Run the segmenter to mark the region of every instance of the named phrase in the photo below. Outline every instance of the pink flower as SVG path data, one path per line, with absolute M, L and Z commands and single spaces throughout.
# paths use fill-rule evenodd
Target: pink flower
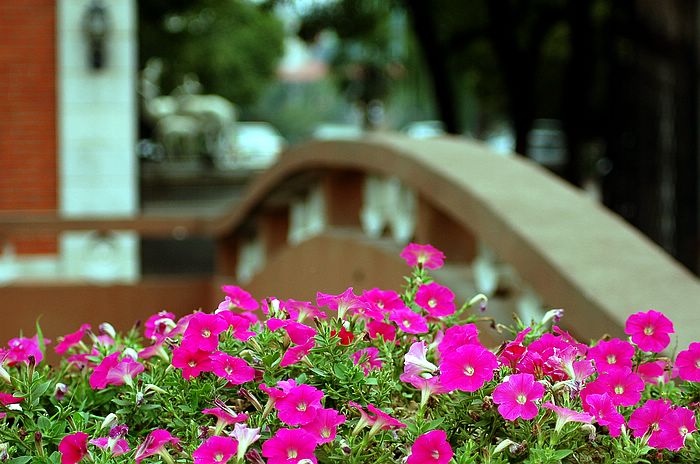
M 172 365 L 175 367 L 182 369 L 182 375 L 186 380 L 199 376 L 201 372 L 207 372 L 211 370 L 212 366 L 209 352 L 197 349 L 191 350 L 181 346 L 173 350 Z
M 659 444 L 658 448 L 664 448 L 673 451 L 678 451 L 684 446 L 687 435 L 697 430 L 695 419 L 695 413 L 689 409 L 680 407 L 673 410 L 663 418 L 660 424 L 660 430 L 658 440 Z
M 628 406 L 636 405 L 641 398 L 641 393 L 644 389 L 644 382 L 638 375 L 632 372 L 629 368 L 620 367 L 601 374 L 595 382 L 603 386 L 615 405 Z
M 89 440 L 89 443 L 94 445 L 104 450 L 109 450 L 113 456 L 118 456 L 126 453 L 130 451 L 130 448 L 126 440 L 122 438 L 112 439 L 108 437 L 102 437 Z
M 237 308 L 249 311 L 253 311 L 259 308 L 259 303 L 246 291 L 235 285 L 223 285 L 221 289 L 226 295 L 228 305 L 225 309 L 233 310 Z
M 281 328 L 283 328 L 293 343 L 300 345 L 307 343 L 311 339 L 313 339 L 317 333 L 316 329 L 295 321 L 272 318 L 267 321 L 267 325 L 270 330 L 275 331 Z
M 625 333 L 631 336 L 632 340 L 642 351 L 658 353 L 662 351 L 669 345 L 670 341 L 669 334 L 674 333 L 674 328 L 672 323 L 663 313 L 651 310 L 647 312 L 639 312 L 632 315 L 627 319 L 625 326 Z
M 167 455 L 169 460 L 168 462 L 173 462 L 165 447 L 168 443 L 175 445 L 179 443 L 179 439 L 172 436 L 167 430 L 161 429 L 156 429 L 150 433 L 138 448 L 136 449 L 134 457 L 137 464 L 147 457 L 157 454 Z
M 234 425 L 234 430 L 230 434 L 233 438 L 237 440 L 238 444 L 237 457 L 238 461 L 243 462 L 244 456 L 249 446 L 260 438 L 260 428 L 250 428 L 243 424 L 238 423 Z
M 303 459 L 310 459 L 314 464 L 318 463 L 314 453 L 317 443 L 315 437 L 302 429 L 294 429 L 280 428 L 273 437 L 264 442 L 262 446 L 262 455 L 267 458 L 267 464 L 296 464 Z
M 450 289 L 434 282 L 421 285 L 418 290 L 415 297 L 415 303 L 419 306 L 424 309 L 433 317 L 441 317 L 450 315 L 455 312 L 455 295 Z
M 95 368 L 90 377 L 89 382 L 92 388 L 96 390 L 103 389 L 110 385 L 118 386 L 126 384 L 133 385 L 133 378 L 140 373 L 144 371 L 144 366 L 128 356 L 121 360 L 118 359 L 122 352 L 116 352 L 104 358 L 100 364 Z
M 659 440 L 659 427 L 663 418 L 671 412 L 671 408 L 669 402 L 665 400 L 656 400 L 652 399 L 645 402 L 643 406 L 636 409 L 631 414 L 628 422 L 629 428 L 633 430 L 633 437 L 641 437 L 650 432 L 649 445 L 658 448 L 661 443 Z
M 21 397 L 16 397 L 11 394 L 0 392 L 0 402 L 3 406 L 7 406 L 11 404 L 17 404 L 21 402 L 25 398 Z
M 405 428 L 406 424 L 403 423 L 381 410 L 377 408 L 371 403 L 367 405 L 368 411 L 374 415 L 374 421 L 370 430 L 369 434 L 372 435 L 380 430 L 388 430 L 392 428 Z
M 409 266 L 422 266 L 426 268 L 434 270 L 442 267 L 444 263 L 445 255 L 439 250 L 428 244 L 424 245 L 413 243 L 411 243 L 404 248 L 400 254 L 400 258 L 404 259 Z
M 220 422 L 222 426 L 223 425 L 229 425 L 246 421 L 248 419 L 248 415 L 243 413 L 237 414 L 231 409 L 227 407 L 223 408 L 219 407 L 201 410 L 204 415 L 214 415 L 217 419 L 217 429 Z
M 233 438 L 220 436 L 212 436 L 205 441 L 193 452 L 194 464 L 226 464 L 237 452 L 237 442 Z
M 427 359 L 427 348 L 424 341 L 423 341 L 413 343 L 404 357 L 404 374 L 409 374 L 419 376 L 422 374 L 427 373 L 431 374 L 435 372 L 438 367 Z
M 315 346 L 315 342 L 313 338 L 306 343 L 302 345 L 295 346 L 288 348 L 282 358 L 280 363 L 280 367 L 284 367 L 295 364 L 300 361 L 306 356 L 310 353 L 311 349 Z
M 588 358 L 594 361 L 599 372 L 605 372 L 611 367 L 627 367 L 631 369 L 633 364 L 632 360 L 635 350 L 633 345 L 626 341 L 614 338 L 609 341 L 600 341 L 593 347 L 588 350 Z
M 162 311 L 149 317 L 145 324 L 144 336 L 148 339 L 154 339 L 158 340 L 163 339 L 168 336 L 171 331 L 175 328 L 176 324 L 175 320 L 176 316 L 170 312 Z
M 327 318 L 326 313 L 320 310 L 309 302 L 307 301 L 299 301 L 292 299 L 288 299 L 283 303 L 283 307 L 289 315 L 291 320 L 301 323 L 309 317 L 323 319 Z
M 382 318 L 382 313 L 386 313 L 401 309 L 407 309 L 399 294 L 392 290 L 382 290 L 374 287 L 372 290 L 364 291 L 362 295 L 362 300 L 366 305 L 366 309 L 365 313 L 371 318 L 381 320 Z
M 37 335 L 31 338 L 14 338 L 8 341 L 9 350 L 5 353 L 7 365 L 10 366 L 23 362 L 29 364 L 31 356 L 34 358 L 34 363 L 37 364 L 43 360 L 43 354 L 40 349 Z M 46 339 L 44 343 L 48 343 Z
M 596 419 L 600 425 L 607 426 L 612 437 L 616 437 L 620 435 L 622 426 L 625 422 L 624 417 L 619 413 L 610 397 L 606 392 L 602 394 L 591 394 L 587 396 L 585 401 L 589 411 Z
M 456 325 L 451 327 L 446 330 L 442 339 L 438 345 L 438 350 L 442 356 L 444 356 L 451 351 L 455 350 L 461 346 L 470 345 L 474 344 L 479 345 L 478 334 L 478 328 L 472 323 L 462 325 Z
M 658 360 L 645 363 L 639 365 L 636 371 L 639 376 L 643 379 L 645 383 L 653 384 L 666 383 L 671 379 L 666 369 L 667 365 L 667 361 Z
M 517 334 L 516 338 L 507 344 L 498 358 L 499 363 L 514 368 L 520 360 L 526 351 L 526 349 L 522 344 L 527 334 L 532 331 L 532 327 L 528 327 Z
M 379 352 L 378 348 L 373 347 L 369 347 L 360 350 L 352 354 L 353 363 L 356 365 L 360 364 L 365 374 L 365 375 L 369 375 L 369 372 L 374 369 L 382 369 L 382 361 L 378 358 Z
M 318 444 L 323 444 L 331 442 L 335 439 L 337 426 L 345 423 L 346 419 L 344 416 L 333 409 L 324 409 L 322 408 L 317 410 L 314 419 L 303 427 L 304 430 L 312 434 L 317 440 Z
M 64 436 L 59 445 L 58 449 L 61 454 L 61 464 L 75 464 L 81 461 L 88 453 L 87 447 L 88 435 L 83 432 L 78 432 Z
M 415 388 L 421 390 L 421 406 L 424 406 L 427 402 L 430 396 L 434 394 L 439 394 L 446 393 L 445 388 L 441 385 L 439 376 L 435 376 L 425 377 L 430 374 L 417 375 L 406 373 L 400 374 L 400 380 L 410 384 Z
M 181 344 L 191 349 L 198 349 L 209 352 L 215 351 L 219 344 L 218 335 L 228 329 L 228 324 L 224 318 L 216 314 L 208 314 L 199 312 L 194 314 L 194 316 L 190 319 Z
M 675 364 L 675 370 L 678 376 L 683 380 L 695 382 L 700 382 L 700 342 L 692 342 L 688 349 L 678 353 Z
M 145 348 L 138 352 L 138 357 L 142 359 L 149 359 L 155 356 L 157 356 L 166 361 L 170 361 L 169 355 L 164 345 L 166 339 L 162 339 L 157 341 L 152 345 Z
M 64 336 L 59 343 L 54 349 L 57 354 L 63 354 L 70 348 L 75 345 L 79 343 L 83 337 L 86 331 L 91 329 L 91 326 L 88 324 L 84 324 L 75 332 Z
M 243 316 L 250 313 L 238 314 L 228 310 L 217 310 L 216 314 L 222 317 L 229 325 L 233 336 L 239 340 L 246 341 L 257 335 L 255 332 L 250 331 L 251 320 Z
M 380 336 L 386 341 L 391 341 L 395 340 L 396 334 L 396 329 L 393 325 L 382 322 L 376 320 L 372 320 L 366 326 L 371 339 L 375 339 Z
M 211 364 L 211 371 L 218 376 L 228 381 L 229 385 L 239 385 L 253 380 L 255 376 L 255 370 L 244 360 L 240 358 L 231 356 L 221 351 L 217 351 L 210 356 Z
M 442 430 L 433 430 L 418 437 L 415 441 L 411 448 L 411 454 L 405 464 L 427 464 L 431 463 L 440 464 L 448 464 L 454 454 L 449 443 L 447 441 L 446 433 Z
M 529 374 L 516 374 L 510 376 L 507 381 L 500 384 L 494 389 L 492 397 L 494 402 L 499 405 L 498 408 L 499 413 L 507 420 L 513 421 L 519 418 L 527 420 L 533 419 L 538 413 L 538 408 L 534 402 L 541 399 L 544 394 L 544 388 L 542 384 L 536 381 L 533 375 Z
M 428 330 L 428 326 L 424 317 L 407 308 L 403 309 L 394 310 L 391 314 L 389 318 L 390 321 L 395 322 L 400 329 L 407 333 L 418 334 L 426 333 Z
M 552 410 L 557 415 L 557 419 L 555 427 L 555 431 L 560 431 L 566 423 L 570 422 L 587 423 L 591 423 L 594 417 L 589 414 L 572 410 L 568 408 L 557 406 L 550 402 L 545 402 L 542 406 L 546 409 Z
M 464 345 L 450 352 L 444 356 L 440 365 L 441 374 L 441 382 L 443 386 L 447 391 L 459 390 L 470 392 L 476 391 L 480 388 L 488 381 L 492 380 L 494 375 L 494 370 L 498 367 L 497 360 L 494 354 L 479 345 Z
M 278 418 L 287 425 L 302 425 L 307 424 L 312 421 L 315 417 L 317 410 L 321 409 L 321 400 L 324 396 L 323 392 L 311 386 L 302 384 L 289 390 L 285 396 L 274 403 L 278 411 Z
M 368 304 L 360 298 L 354 294 L 352 286 L 344 292 L 338 295 L 332 295 L 319 292 L 317 294 L 316 302 L 319 307 L 326 306 L 331 310 L 336 311 L 338 318 L 345 319 L 345 315 L 349 312 L 352 314 L 354 312 L 362 312 L 367 309 Z

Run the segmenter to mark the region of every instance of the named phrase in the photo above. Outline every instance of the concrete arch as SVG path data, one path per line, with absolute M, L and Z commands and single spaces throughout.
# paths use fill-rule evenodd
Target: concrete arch
M 279 200 L 294 191 L 302 191 L 311 183 L 320 183 L 330 201 L 325 207 L 332 218 L 330 226 L 356 225 L 357 220 L 346 215 L 358 209 L 356 195 L 343 192 L 361 188 L 362 176 L 373 175 L 394 176 L 417 193 L 420 205 L 415 239 L 436 240 L 450 248 L 453 242 L 461 242 L 456 248 L 473 257 L 474 240 L 486 245 L 503 261 L 512 266 L 523 281 L 548 303 L 567 310 L 566 321 L 579 335 L 593 337 L 607 333 L 623 337 L 622 327 L 628 314 L 653 308 L 665 312 L 675 323 L 681 348 L 694 339 L 694 329 L 700 326 L 700 314 L 695 307 L 700 298 L 700 286 L 697 279 L 649 240 L 612 213 L 534 164 L 524 159 L 498 157 L 479 144 L 461 139 L 416 140 L 397 135 L 379 134 L 359 140 L 309 142 L 287 151 L 278 164 L 260 176 L 235 211 L 211 224 L 211 233 L 222 238 L 222 275 L 232 275 L 230 264 L 242 236 L 262 235 L 263 248 L 273 254 L 285 247 L 290 247 L 279 230 L 289 226 L 288 212 Z M 446 217 L 453 230 L 461 229 L 468 237 L 464 239 L 427 224 L 431 214 Z

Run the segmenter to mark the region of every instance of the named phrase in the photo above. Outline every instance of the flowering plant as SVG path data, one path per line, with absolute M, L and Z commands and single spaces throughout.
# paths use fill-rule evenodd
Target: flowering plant
M 37 325 L 37 336 L 13 338 L 0 352 L 0 462 L 22 463 L 240 463 L 299 464 L 344 462 L 351 463 L 585 463 L 612 462 L 631 463 L 700 462 L 700 444 L 695 436 L 700 386 L 700 343 L 693 343 L 673 359 L 665 355 L 674 326 L 662 313 L 652 310 L 631 315 L 624 330 L 630 339 L 605 338 L 586 346 L 557 325 L 561 310 L 549 311 L 542 321 L 502 328 L 511 338 L 493 351 L 481 344 L 476 324 L 484 315 L 470 310 L 478 302 L 484 310 L 486 298 L 481 295 L 458 307 L 453 292 L 433 280 L 428 271 L 443 266 L 444 254 L 429 245 L 411 244 L 400 254 L 413 269 L 401 293 L 373 288 L 356 295 L 351 287 L 339 295 L 318 293 L 315 303 L 267 298 L 261 304 L 237 286 L 223 286 L 224 298 L 216 310 L 180 316 L 161 311 L 123 335 L 105 323 L 94 331 L 88 324 L 61 338 L 53 350 L 63 358 L 54 368 L 43 361 L 48 342 Z

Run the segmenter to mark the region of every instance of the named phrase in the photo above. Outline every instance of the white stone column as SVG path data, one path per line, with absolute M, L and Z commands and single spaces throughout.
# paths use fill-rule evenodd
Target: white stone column
M 84 17 L 92 0 L 58 0 L 57 5 L 58 16 L 57 33 L 58 54 L 57 67 L 59 156 L 58 163 L 59 213 L 65 218 L 97 217 L 132 217 L 138 213 L 138 169 L 135 151 L 137 124 L 136 79 L 137 71 L 137 36 L 136 5 L 134 0 L 104 0 L 100 3 L 106 8 L 109 27 L 105 42 L 105 60 L 103 69 L 90 69 L 88 58 L 88 46 L 82 26 Z M 139 277 L 138 236 L 132 232 L 120 231 L 106 235 L 73 232 L 64 234 L 60 240 L 60 268 L 65 278 L 86 278 L 104 282 L 117 281 L 133 281 Z

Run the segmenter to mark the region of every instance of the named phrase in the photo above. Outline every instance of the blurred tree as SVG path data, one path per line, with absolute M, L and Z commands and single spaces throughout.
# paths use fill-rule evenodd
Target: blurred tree
M 162 84 L 164 93 L 170 92 L 181 83 L 184 76 L 189 73 L 196 73 L 206 92 L 222 95 L 238 105 L 246 105 L 255 102 L 275 74 L 277 62 L 283 53 L 284 27 L 269 7 L 246 0 L 147 0 L 139 3 L 139 60 L 141 69 L 150 57 L 159 57 L 164 60 L 165 68 Z

